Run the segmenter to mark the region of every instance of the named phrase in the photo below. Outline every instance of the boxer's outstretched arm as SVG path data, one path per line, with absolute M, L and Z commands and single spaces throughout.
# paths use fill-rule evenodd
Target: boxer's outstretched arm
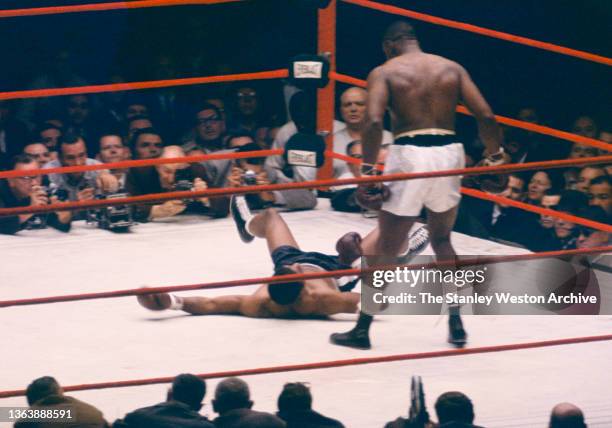
M 209 297 L 187 297 L 183 298 L 183 310 L 191 314 L 196 315 L 227 314 L 241 314 L 240 310 L 244 299 L 250 296 L 238 295 L 229 295 L 207 298 Z
M 259 318 L 269 317 L 272 315 L 267 309 L 265 304 L 266 302 L 259 297 L 251 295 L 226 295 L 228 296 L 206 297 L 187 297 L 183 299 L 183 310 L 194 315 L 240 315 Z
M 154 293 L 138 295 L 138 302 L 144 307 L 150 310 L 156 311 L 160 311 L 168 309 L 180 309 L 188 313 L 195 315 L 211 315 L 215 314 L 236 315 L 241 315 L 249 317 L 269 317 L 273 315 L 266 306 L 267 300 L 255 295 L 232 295 L 213 297 L 209 298 L 196 296 L 179 298 L 181 297 L 165 293 Z M 178 302 L 180 307 L 173 307 Z

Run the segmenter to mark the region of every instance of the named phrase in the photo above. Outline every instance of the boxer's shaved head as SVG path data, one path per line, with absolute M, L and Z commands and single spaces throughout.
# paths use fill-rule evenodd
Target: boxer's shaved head
M 392 23 L 386 30 L 383 37 L 383 41 L 396 41 L 401 38 L 412 39 L 416 39 L 416 34 L 413 26 L 408 22 L 404 20 L 400 20 Z

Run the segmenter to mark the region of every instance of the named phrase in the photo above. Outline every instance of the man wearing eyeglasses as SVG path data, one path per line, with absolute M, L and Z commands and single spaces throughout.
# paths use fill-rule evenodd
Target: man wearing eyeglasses
M 0 181 L 0 208 L 21 207 L 29 206 L 36 207 L 58 202 L 58 195 L 48 195 L 47 189 L 42 186 L 42 175 L 7 178 Z M 60 231 L 66 232 L 70 231 L 72 215 L 70 211 L 45 214 L 24 214 L 13 216 L 0 216 L 0 234 L 14 234 L 24 229 L 36 229 L 43 228 L 49 225 Z M 26 154 L 22 154 L 15 157 L 12 162 L 11 169 L 22 171 L 34 170 L 39 168 L 38 162 Z
M 194 127 L 190 135 L 183 139 L 182 148 L 187 155 L 200 155 L 212 153 L 230 153 L 234 151 L 225 148 L 226 137 L 226 123 L 224 113 L 218 106 L 209 103 L 205 103 L 196 108 L 196 113 L 194 119 Z M 206 169 L 207 173 L 211 180 L 212 187 L 223 187 L 232 165 L 231 159 L 222 159 L 203 162 L 202 164 Z
M 195 117 L 194 138 L 186 143 L 190 147 L 184 147 L 188 152 L 192 150 L 199 149 L 205 152 L 220 150 L 224 148 L 224 139 L 226 132 L 226 124 L 222 113 L 219 108 L 211 104 L 204 104 L 198 110 Z
M 229 128 L 231 133 L 245 132 L 254 133 L 260 123 L 261 115 L 258 94 L 256 90 L 249 86 L 239 86 L 235 92 L 234 100 L 235 104 L 235 109 L 232 122 Z

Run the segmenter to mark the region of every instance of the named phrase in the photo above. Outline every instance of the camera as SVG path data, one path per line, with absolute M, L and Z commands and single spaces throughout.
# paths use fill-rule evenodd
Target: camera
M 63 202 L 67 200 L 69 196 L 67 190 L 60 188 L 56 185 L 52 183 L 48 183 L 48 185 L 43 185 L 42 188 L 46 194 L 49 199 L 54 196 L 57 196 L 59 202 Z M 28 230 L 43 229 L 47 227 L 47 213 L 43 214 L 36 214 L 32 216 L 27 220 L 25 228 Z M 48 203 L 51 203 L 50 199 Z
M 193 190 L 193 185 L 194 177 L 190 168 L 183 168 L 185 169 L 180 169 L 175 172 L 175 179 L 174 190 L 179 191 L 189 191 Z
M 131 206 L 125 205 L 116 205 L 114 206 L 108 206 L 97 210 L 96 217 L 98 227 L 104 229 L 116 232 L 124 232 L 129 230 L 129 228 L 133 223 Z M 97 197 L 100 199 L 110 200 L 128 197 L 128 193 L 115 193 L 104 196 Z
M 242 175 L 242 181 L 243 181 L 245 185 L 256 185 L 257 183 L 257 179 L 256 174 L 254 171 L 250 170 L 246 170 Z
M 67 190 L 58 186 L 53 183 L 49 183 L 48 185 L 42 186 L 47 195 L 49 199 L 54 196 L 56 196 L 59 202 L 66 202 L 69 198 L 69 194 Z

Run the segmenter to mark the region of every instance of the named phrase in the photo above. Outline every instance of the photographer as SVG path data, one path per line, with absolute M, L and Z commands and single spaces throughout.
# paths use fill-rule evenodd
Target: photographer
M 269 177 L 263 166 L 266 157 L 252 157 L 254 158 L 236 159 L 227 178 L 227 183 L 226 187 L 238 187 L 252 185 L 267 185 L 271 184 Z M 247 194 L 247 200 L 251 209 L 259 209 L 274 204 L 276 200 L 275 192 L 260 192 L 253 194 Z M 236 151 L 236 153 L 253 152 L 261 151 L 261 148 L 252 141 L 251 142 L 241 146 Z
M 58 202 L 58 195 L 49 195 L 47 190 L 41 185 L 43 176 L 21 177 L 8 178 L 0 181 L 0 208 L 32 206 L 30 207 L 45 205 Z M 0 233 L 7 234 L 14 234 L 23 229 L 34 229 L 43 228 L 48 225 L 63 232 L 68 232 L 71 227 L 72 215 L 70 211 L 39 214 L 24 214 L 13 216 L 6 216 L 0 217 Z M 11 169 L 23 171 L 38 169 L 38 162 L 31 157 L 22 154 L 15 157 L 12 162 Z
M 52 173 L 48 175 L 50 184 L 65 191 L 67 195 L 67 200 L 72 201 L 78 201 L 91 200 L 95 198 L 96 194 L 113 193 L 118 190 L 118 182 L 116 178 L 106 170 L 91 171 L 68 173 L 63 174 L 59 173 Z M 88 157 L 86 145 L 82 137 L 76 134 L 67 134 L 60 139 L 59 159 L 50 162 L 44 165 L 44 168 L 49 168 L 90 165 L 98 165 L 102 163 Z
M 154 193 L 161 193 L 170 191 L 203 190 L 207 189 L 209 180 L 204 167 L 200 164 L 162 164 L 148 167 L 132 168 L 126 178 L 126 189 L 130 195 L 142 195 Z M 229 206 L 227 197 L 221 197 L 213 199 L 201 198 L 187 201 L 181 200 L 172 200 L 154 205 L 135 206 L 134 220 L 144 222 L 167 217 L 171 217 L 185 212 L 210 215 L 214 217 L 223 217 L 227 215 Z M 160 158 L 164 159 L 181 157 L 186 156 L 180 146 L 168 146 L 163 149 Z

